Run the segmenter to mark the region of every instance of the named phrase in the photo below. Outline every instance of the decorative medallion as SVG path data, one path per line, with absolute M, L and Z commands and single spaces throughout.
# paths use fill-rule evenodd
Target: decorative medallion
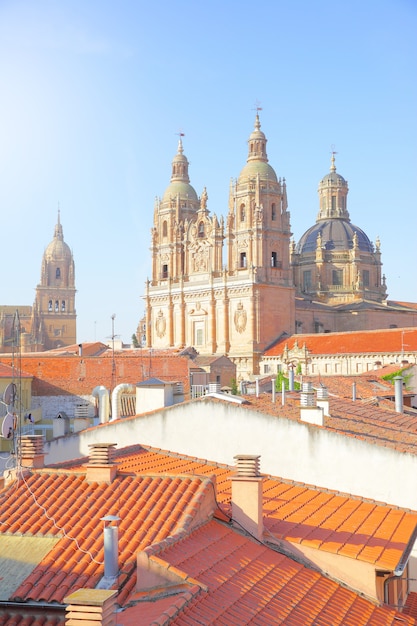
M 162 311 L 163 310 L 159 310 L 155 323 L 156 335 L 157 333 L 158 338 L 160 338 L 164 337 L 166 330 L 166 319 Z
M 243 306 L 242 302 L 239 302 L 234 317 L 234 322 L 237 332 L 242 333 L 245 331 L 247 322 L 247 313 Z

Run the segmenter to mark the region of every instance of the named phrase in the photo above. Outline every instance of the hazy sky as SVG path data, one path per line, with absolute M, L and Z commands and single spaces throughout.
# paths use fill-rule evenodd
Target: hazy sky
M 53 237 L 59 205 L 65 240 L 73 250 L 76 272 L 78 341 L 108 340 L 112 333 L 112 314 L 116 314 L 114 332 L 128 343 L 144 310 L 144 282 L 150 274 L 150 238 L 155 196 L 162 196 L 168 185 L 180 130 L 183 134 L 184 151 L 190 163 L 190 179 L 199 196 L 206 185 L 209 210 L 219 216 L 227 213 L 230 178 L 237 178 L 247 159 L 247 140 L 253 128 L 256 101 L 261 104 L 261 126 L 268 139 L 268 158 L 277 175 L 286 178 L 292 229 L 296 241 L 315 222 L 318 210 L 317 185 L 329 170 L 332 145 L 337 152 L 336 167 L 349 183 L 348 208 L 352 222 L 363 229 L 374 243 L 379 235 L 389 298 L 417 302 L 417 219 L 416 204 L 417 160 L 417 4 L 416 0 L 290 0 L 205 0 L 147 1 L 67 0 L 0 0 L 0 194 L 3 273 L 0 304 L 31 305 L 40 276 L 42 253 Z

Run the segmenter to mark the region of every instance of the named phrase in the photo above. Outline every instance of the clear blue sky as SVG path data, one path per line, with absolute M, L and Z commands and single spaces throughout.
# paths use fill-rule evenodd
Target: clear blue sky
M 143 312 L 144 281 L 150 274 L 150 234 L 155 196 L 162 196 L 169 182 L 179 131 L 184 132 L 184 151 L 190 163 L 191 182 L 199 196 L 206 185 L 211 213 L 227 215 L 229 180 L 238 176 L 247 159 L 247 139 L 253 127 L 255 102 L 260 102 L 262 128 L 268 139 L 268 157 L 278 176 L 286 177 L 293 235 L 296 241 L 315 222 L 318 210 L 317 185 L 329 169 L 332 144 L 337 152 L 336 168 L 349 182 L 348 208 L 352 222 L 363 229 L 374 243 L 379 235 L 389 298 L 417 302 L 417 223 L 416 200 L 417 162 L 417 4 L 415 0 L 284 1 L 210 0 L 143 1 L 71 0 L 0 0 L 0 193 L 3 275 L 0 304 L 31 305 L 40 276 L 42 254 L 53 235 L 59 205 L 65 240 L 73 250 L 76 267 L 78 341 L 107 340 L 112 332 L 111 314 L 115 314 L 115 333 L 128 343 Z

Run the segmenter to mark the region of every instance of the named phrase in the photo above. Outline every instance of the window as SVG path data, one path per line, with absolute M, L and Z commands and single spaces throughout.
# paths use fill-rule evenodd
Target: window
M 64 312 L 65 312 L 66 308 L 66 305 L 65 300 L 62 300 L 61 305 L 61 311 Z
M 240 208 L 240 220 L 241 222 L 245 221 L 246 217 L 245 205 L 243 203 Z
M 264 374 L 268 374 L 269 372 L 269 364 L 264 364 Z
M 311 270 L 307 270 L 303 272 L 303 291 L 307 291 L 306 292 L 310 290 L 312 285 L 311 282 Z
M 246 268 L 247 266 L 247 261 L 246 252 L 241 252 L 240 257 L 240 268 Z
M 365 287 L 369 287 L 370 281 L 370 279 L 369 270 L 363 270 L 363 286 Z
M 163 237 L 167 237 L 167 223 L 168 222 L 164 221 L 162 227 L 162 233 Z
M 331 207 L 333 213 L 336 209 L 336 196 L 334 195 L 332 195 L 331 200 Z
M 275 221 L 276 219 L 276 206 L 274 202 L 271 207 L 271 217 L 272 221 Z
M 52 311 L 53 306 L 52 301 L 53 300 L 49 300 L 48 305 L 48 311 Z
M 204 223 L 202 222 L 200 222 L 198 228 L 198 236 L 200 237 L 204 237 Z
M 167 278 L 168 276 L 168 266 L 167 264 L 163 264 L 162 267 L 162 278 Z
M 343 270 L 339 269 L 333 269 L 332 272 L 332 284 L 338 286 L 342 286 L 343 284 Z
M 61 276 L 60 268 L 58 268 L 60 267 L 56 268 L 56 277 L 58 280 Z
M 203 345 L 203 328 L 197 328 L 196 331 L 196 345 L 199 346 Z
M 273 251 L 271 254 L 271 267 L 278 267 L 277 254 L 277 253 Z
M 57 299 L 55 302 L 55 312 L 58 312 L 59 310 L 59 302 Z

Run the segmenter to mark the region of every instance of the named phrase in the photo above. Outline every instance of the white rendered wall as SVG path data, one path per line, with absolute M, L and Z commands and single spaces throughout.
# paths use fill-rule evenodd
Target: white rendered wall
M 239 406 L 206 398 L 173 406 L 142 416 L 122 419 L 45 443 L 46 464 L 89 455 L 89 443 L 106 442 L 116 443 L 118 448 L 138 444 L 147 445 L 234 466 L 235 454 L 260 454 L 260 472 L 409 508 L 417 510 L 417 456 L 407 453 L 401 453 L 389 448 L 370 444 L 352 436 L 341 435 L 313 425 L 270 416 Z

